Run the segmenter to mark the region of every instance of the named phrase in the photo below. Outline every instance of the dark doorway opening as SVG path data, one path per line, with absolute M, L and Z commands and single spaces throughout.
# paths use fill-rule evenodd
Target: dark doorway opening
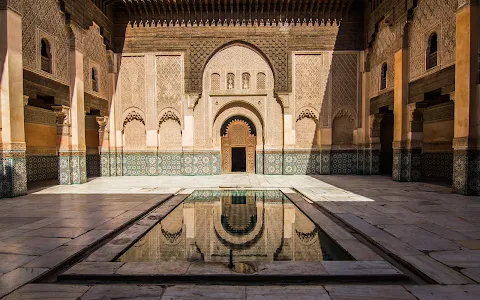
M 392 145 L 394 137 L 394 116 L 392 111 L 385 111 L 382 120 L 380 124 L 380 141 L 381 145 L 380 160 L 380 174 L 390 175 L 392 174 L 393 158 L 393 145 Z
M 236 147 L 232 148 L 232 172 L 246 172 L 246 148 L 244 147 Z

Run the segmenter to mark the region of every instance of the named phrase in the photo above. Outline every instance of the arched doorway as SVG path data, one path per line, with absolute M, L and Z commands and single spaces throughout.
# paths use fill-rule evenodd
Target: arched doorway
M 238 116 L 227 119 L 221 129 L 221 147 L 222 173 L 240 172 L 255 173 L 255 161 L 256 139 L 256 131 L 254 125 L 248 118 Z

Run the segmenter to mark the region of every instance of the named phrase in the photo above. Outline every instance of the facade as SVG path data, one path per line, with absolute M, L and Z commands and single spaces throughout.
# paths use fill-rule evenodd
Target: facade
M 364 175 L 387 174 L 397 181 L 443 180 L 449 182 L 456 193 L 478 195 L 480 191 L 480 156 L 479 5 L 477 0 L 362 1 L 358 0 L 252 1 L 29 0 L 4 0 L 0 2 L 1 114 L 1 198 L 25 194 L 28 182 L 57 178 L 61 184 L 78 184 L 97 176 L 212 175 L 235 172 L 266 174 L 349 174 Z

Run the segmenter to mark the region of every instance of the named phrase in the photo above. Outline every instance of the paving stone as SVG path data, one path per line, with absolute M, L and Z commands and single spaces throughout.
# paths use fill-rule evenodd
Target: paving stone
M 78 299 L 91 287 L 83 285 L 52 284 L 28 284 L 17 290 L 3 299 L 8 300 L 20 300 L 51 299 L 74 300 Z
M 92 262 L 109 262 L 113 260 L 116 256 L 125 249 L 129 245 L 117 245 L 107 244 L 105 245 L 94 252 L 89 256 L 85 259 L 85 261 Z
M 0 273 L 4 274 L 9 272 L 19 267 L 24 265 L 29 262 L 39 257 L 37 256 L 20 255 L 12 254 L 1 254 L 0 252 Z
M 323 261 L 322 263 L 326 271 L 331 275 L 371 275 L 399 275 L 402 273 L 385 261 Z
M 172 262 L 127 262 L 116 271 L 115 274 L 124 275 L 180 275 L 186 273 L 191 262 L 170 261 Z
M 112 232 L 112 230 L 108 229 L 103 230 L 95 229 L 94 229 L 72 240 L 65 245 L 81 245 L 88 246 L 101 239 L 105 236 Z
M 322 226 L 321 229 L 331 238 L 335 240 L 356 240 L 356 238 L 354 237 L 348 232 L 344 229 L 338 225 L 334 225 L 326 226 Z
M 328 275 L 328 274 L 323 265 L 322 262 L 312 262 L 290 261 L 277 261 L 272 263 L 268 262 L 264 262 L 258 263 L 257 270 L 257 274 L 262 275 L 282 275 L 286 274 L 291 275 Z
M 100 218 L 96 217 L 98 218 L 75 218 L 63 219 L 48 225 L 47 227 L 51 227 L 56 228 L 58 227 L 62 228 L 66 227 L 79 228 L 83 228 L 92 229 L 109 220 L 110 219 Z
M 62 274 L 69 275 L 81 275 L 88 274 L 109 275 L 113 274 L 125 263 L 121 262 L 80 262 L 69 269 Z
M 403 255 L 399 257 L 409 263 L 435 281 L 440 284 L 466 284 L 474 282 L 452 269 L 439 262 L 432 258 L 426 255 L 421 254 L 419 255 Z
M 414 225 L 385 225 L 384 230 L 417 249 L 426 251 L 449 250 L 454 250 L 459 249 L 459 246 L 453 242 L 436 235 L 420 228 Z
M 157 300 L 161 299 L 164 289 L 164 288 L 160 286 L 150 285 L 99 285 L 91 287 L 83 296 L 81 296 L 80 300 L 92 300 L 123 299 L 136 300 L 134 299 L 143 300 Z
M 288 300 L 292 299 L 313 300 L 329 300 L 331 299 L 325 289 L 321 286 L 246 286 L 246 300 Z
M 357 260 L 362 261 L 382 261 L 383 259 L 377 254 L 372 250 L 362 243 L 357 240 L 337 240 L 337 243 L 351 255 Z
M 0 252 L 5 253 L 19 254 L 32 255 L 42 255 L 64 244 L 71 240 L 64 238 L 56 238 L 34 237 L 15 237 L 17 238 L 10 239 L 0 244 Z
M 325 288 L 328 292 L 332 300 L 378 300 L 382 299 L 397 300 L 415 300 L 416 298 L 409 293 L 406 289 L 401 286 L 395 285 L 326 285 Z
M 5 274 L 0 277 L 0 298 L 4 296 L 27 283 L 31 281 L 49 270 L 45 268 L 18 268 Z
M 480 240 L 457 240 L 456 243 L 466 248 L 473 250 L 480 250 Z
M 246 295 L 246 288 L 243 286 L 227 286 L 217 285 L 211 286 L 189 285 L 184 286 L 180 285 L 178 286 L 167 287 L 161 299 L 164 300 L 178 300 L 176 299 L 188 300 L 193 299 L 197 300 L 206 299 L 204 300 L 213 299 L 245 299 Z
M 451 285 L 447 286 L 431 285 L 424 285 L 420 286 L 404 286 L 409 291 L 416 297 L 420 300 L 440 300 L 476 300 L 480 299 L 480 285 Z
M 36 268 L 53 268 L 57 266 L 69 258 L 81 251 L 85 247 L 81 246 L 60 246 L 52 251 L 43 255 L 40 257 L 32 261 L 25 265 L 25 267 Z
M 379 236 L 373 237 L 373 240 L 377 243 L 388 252 L 390 252 L 398 256 L 401 255 L 419 255 L 421 252 L 408 244 L 392 236 L 388 235 L 386 236 Z
M 475 281 L 480 283 L 480 267 L 475 267 L 473 268 L 466 268 L 460 271 L 462 272 L 462 273 L 470 278 Z
M 46 227 L 34 230 L 21 234 L 23 235 L 21 236 L 28 236 L 47 237 L 70 238 L 75 238 L 83 234 L 89 230 L 88 228 L 53 228 Z
M 464 268 L 471 267 L 480 267 L 480 250 L 460 250 L 458 251 L 446 251 L 434 252 L 430 253 L 430 256 L 439 261 L 449 266 L 454 267 L 460 267 Z
M 371 237 L 386 237 L 390 236 L 389 234 L 378 228 L 372 225 L 358 217 L 352 214 L 336 214 L 337 216 L 364 234 Z
M 452 240 L 464 240 L 468 238 L 463 234 L 459 232 L 452 230 L 440 225 L 428 222 L 425 223 L 417 224 L 417 226 L 444 238 Z
M 231 275 L 234 274 L 238 274 L 230 269 L 226 264 L 220 263 L 215 263 L 207 262 L 209 263 L 201 262 L 192 262 L 189 266 L 187 271 L 186 274 L 193 275 L 208 275 L 206 274 L 215 275 L 223 275 L 227 274 Z

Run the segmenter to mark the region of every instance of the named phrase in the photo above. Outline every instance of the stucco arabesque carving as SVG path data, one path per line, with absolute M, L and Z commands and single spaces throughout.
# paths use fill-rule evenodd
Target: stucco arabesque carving
M 304 109 L 299 113 L 299 114 L 296 120 L 296 122 L 297 122 L 305 118 L 308 118 L 314 120 L 318 125 L 318 118 L 315 112 L 312 110 L 308 108 Z
M 139 113 L 134 110 L 128 114 L 123 123 L 123 128 L 130 122 L 136 120 L 140 122 L 144 125 L 145 125 L 145 122 L 143 118 Z
M 171 110 L 169 110 L 165 112 L 159 120 L 159 129 L 161 125 L 168 120 L 172 120 L 177 122 L 180 126 L 181 124 L 181 122 L 179 118 L 175 112 Z

